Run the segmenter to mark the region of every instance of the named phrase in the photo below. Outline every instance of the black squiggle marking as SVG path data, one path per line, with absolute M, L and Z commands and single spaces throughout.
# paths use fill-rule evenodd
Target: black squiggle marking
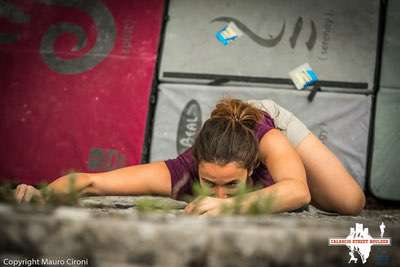
M 307 40 L 306 45 L 309 51 L 311 51 L 315 45 L 317 38 L 317 33 L 316 26 L 313 20 L 311 20 L 311 34 L 308 41 Z
M 81 57 L 72 59 L 62 59 L 57 57 L 54 50 L 54 44 L 58 37 L 66 31 L 75 34 L 78 38 L 78 44 L 71 50 L 75 51 L 85 46 L 87 37 L 81 26 L 68 23 L 61 23 L 51 26 L 42 38 L 40 52 L 42 58 L 49 68 L 57 72 L 65 74 L 77 74 L 91 69 L 105 59 L 114 47 L 116 35 L 116 27 L 112 15 L 105 5 L 99 0 L 36 0 L 39 2 L 48 5 L 56 5 L 75 8 L 89 15 L 96 25 L 97 36 L 95 44 L 86 54 Z
M 293 32 L 293 33 L 289 40 L 290 41 L 290 45 L 292 49 L 296 46 L 297 40 L 302 29 L 303 23 L 303 18 L 301 17 L 299 17 L 296 22 Z
M 285 31 L 285 21 L 283 24 L 280 32 L 276 37 L 272 38 L 269 39 L 260 37 L 251 30 L 244 24 L 240 21 L 234 18 L 230 17 L 219 17 L 212 20 L 211 23 L 216 22 L 227 22 L 227 23 L 231 22 L 231 21 L 235 23 L 239 29 L 251 39 L 255 42 L 261 46 L 266 47 L 273 47 L 277 45 L 281 40 Z

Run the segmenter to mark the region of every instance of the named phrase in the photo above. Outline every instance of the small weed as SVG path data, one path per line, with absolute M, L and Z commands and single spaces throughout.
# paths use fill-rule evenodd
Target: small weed
M 68 181 L 69 181 L 67 193 L 59 194 L 61 193 L 56 193 L 45 183 L 40 184 L 38 187 L 45 201 L 48 205 L 57 206 L 77 206 L 79 198 L 79 193 L 76 189 L 75 185 L 76 181 L 76 173 L 71 173 L 69 174 L 68 175 Z
M 13 188 L 14 187 L 12 183 L 7 182 L 2 185 L 0 185 L 0 202 L 6 203 L 10 203 L 12 204 L 16 203 L 16 198 L 15 200 Z
M 47 183 L 40 183 L 35 187 L 41 192 L 41 197 L 33 196 L 29 202 L 33 206 L 37 205 L 41 205 L 45 204 L 51 206 L 62 206 L 60 205 L 69 206 L 77 206 L 79 197 L 79 192 L 75 188 L 76 174 L 71 172 L 68 176 L 69 183 L 68 192 L 64 194 L 57 194 L 49 187 Z M 15 185 L 10 183 L 6 183 L 0 186 L 0 202 L 3 202 L 11 204 L 17 204 L 15 196 Z
M 175 208 L 171 205 L 167 203 L 158 200 L 146 198 L 136 200 L 134 205 L 137 210 L 142 213 L 147 212 L 152 212 L 156 211 L 161 212 L 168 212 L 174 209 Z

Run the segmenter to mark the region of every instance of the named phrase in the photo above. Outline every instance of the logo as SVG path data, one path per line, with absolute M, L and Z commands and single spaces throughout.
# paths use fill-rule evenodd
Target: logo
M 82 56 L 70 59 L 61 58 L 55 54 L 54 46 L 58 38 L 66 33 L 73 34 L 77 40 L 76 46 L 71 49 L 72 53 L 78 51 L 89 45 L 87 42 L 87 34 L 82 26 L 73 23 L 63 22 L 51 25 L 47 31 L 41 39 L 40 50 L 40 55 L 49 68 L 56 72 L 64 74 L 74 74 L 81 73 L 93 68 L 107 57 L 113 48 L 116 36 L 116 26 L 112 15 L 109 9 L 99 0 L 40 0 L 39 3 L 51 6 L 51 5 L 62 6 L 68 8 L 74 8 L 88 15 L 95 24 L 96 34 L 96 41 L 90 50 Z M 0 16 L 4 17 L 10 22 L 19 24 L 28 23 L 32 17 L 26 14 L 16 6 L 3 0 L 0 0 Z M 21 38 L 22 34 L 0 33 L 0 44 L 8 44 L 18 42 Z
M 380 226 L 380 238 L 374 238 L 370 235 L 367 227 L 363 228 L 363 224 L 356 223 L 356 227 L 351 227 L 349 235 L 345 238 L 329 238 L 329 246 L 347 246 L 349 250 L 349 254 L 350 258 L 348 262 L 349 263 L 353 262 L 356 263 L 358 262 L 357 253 L 361 260 L 363 264 L 365 264 L 370 254 L 372 246 L 391 246 L 391 238 L 383 238 L 384 233 L 386 225 L 382 222 Z
M 126 166 L 126 160 L 123 154 L 121 154 L 118 150 L 112 149 L 108 149 L 96 148 L 92 147 L 89 153 L 88 166 L 88 171 L 109 171 L 120 168 Z
M 177 138 L 177 151 L 179 155 L 185 150 L 193 145 L 196 135 L 199 131 L 202 125 L 201 110 L 199 103 L 195 100 L 191 99 L 186 105 L 182 112 L 178 127 Z

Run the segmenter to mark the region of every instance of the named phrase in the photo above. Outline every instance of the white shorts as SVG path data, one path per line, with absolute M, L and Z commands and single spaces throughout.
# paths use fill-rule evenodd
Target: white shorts
M 264 111 L 268 113 L 272 118 L 275 124 L 275 127 L 281 131 L 288 139 L 292 145 L 296 148 L 311 132 L 294 114 L 287 110 L 271 100 L 266 99 L 264 100 L 248 100 L 247 102 Z

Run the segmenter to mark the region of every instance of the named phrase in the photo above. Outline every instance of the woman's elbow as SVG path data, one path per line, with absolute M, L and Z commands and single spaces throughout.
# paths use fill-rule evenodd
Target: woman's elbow
M 298 207 L 295 208 L 298 208 L 303 207 L 307 205 L 311 202 L 311 194 L 309 189 L 307 185 L 301 182 L 297 183 L 297 190 L 295 191 L 299 192 L 295 195 L 297 195 L 296 199 L 297 198 L 296 202 Z
M 304 190 L 303 191 L 302 202 L 302 206 L 304 206 L 310 204 L 311 200 L 311 195 L 309 190 L 308 187 Z
M 79 191 L 79 196 L 104 195 L 104 193 L 105 193 L 102 187 L 100 179 L 98 174 L 86 173 L 80 173 L 81 183 L 78 187 L 80 192 Z
M 346 196 L 346 199 L 344 199 L 340 206 L 337 208 L 337 212 L 344 215 L 350 215 L 355 216 L 359 215 L 365 206 L 366 202 L 365 194 L 361 191 L 362 192 L 354 193 L 351 195 Z

